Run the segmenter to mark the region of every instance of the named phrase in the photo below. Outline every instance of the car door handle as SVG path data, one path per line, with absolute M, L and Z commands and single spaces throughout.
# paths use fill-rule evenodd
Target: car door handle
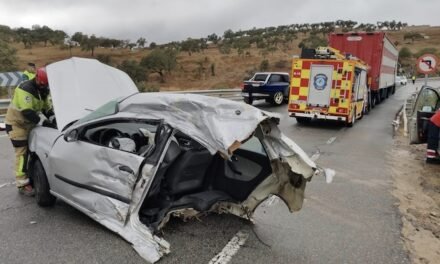
M 117 168 L 121 171 L 123 171 L 134 175 L 134 171 L 130 168 L 129 167 L 124 165 L 121 165 Z

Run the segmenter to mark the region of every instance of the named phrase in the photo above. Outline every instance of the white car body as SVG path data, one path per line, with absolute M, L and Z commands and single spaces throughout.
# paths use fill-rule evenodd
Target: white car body
M 279 117 L 242 103 L 217 98 L 188 94 L 138 93 L 133 81 L 123 72 L 94 60 L 78 58 L 73 58 L 48 65 L 47 69 L 58 129 L 38 127 L 31 132 L 29 143 L 31 155 L 30 170 L 35 179 L 37 192 L 41 192 L 39 197 L 52 195 L 66 202 L 116 233 L 132 244 L 135 250 L 147 261 L 154 263 L 170 251 L 169 243 L 155 234 L 164 226 L 172 215 L 189 218 L 205 212 L 230 213 L 249 220 L 258 205 L 273 194 L 281 197 L 291 212 L 301 210 L 306 184 L 316 174 L 326 174 L 294 142 L 281 133 L 278 127 Z M 136 152 L 120 146 L 121 142 L 137 143 Z M 204 165 L 207 171 L 202 176 L 199 172 Z M 204 197 L 199 204 L 193 197 Z M 42 178 L 47 178 L 47 187 L 42 182 Z M 198 164 L 196 169 L 190 169 L 192 164 Z M 199 163 L 204 159 L 210 160 L 205 164 Z M 44 186 L 48 188 L 48 193 L 43 193 Z M 42 169 L 37 169 L 37 163 L 42 165 Z M 234 191 L 232 185 L 239 189 Z

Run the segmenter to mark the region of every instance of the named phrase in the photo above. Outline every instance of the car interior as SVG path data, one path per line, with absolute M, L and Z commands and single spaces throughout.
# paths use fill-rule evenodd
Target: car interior
M 146 198 L 143 203 L 139 214 L 140 220 L 154 231 L 157 231 L 159 224 L 169 211 L 191 207 L 199 212 L 207 211 L 216 203 L 221 201 L 238 202 L 244 201 L 255 188 L 259 184 L 272 173 L 270 161 L 263 146 L 258 138 L 254 136 L 249 139 L 236 150 L 230 160 L 226 160 L 219 154 L 212 155 L 205 147 L 184 133 L 175 131 L 167 147 L 162 161 L 159 166 Z M 147 158 L 157 154 L 153 150 L 155 144 L 159 144 L 157 135 L 161 133 L 158 129 L 159 125 L 156 123 L 126 122 L 115 122 L 88 127 L 83 133 L 82 140 L 95 144 L 133 153 Z
M 162 163 L 160 165 L 139 213 L 140 220 L 154 231 L 157 231 L 159 224 L 168 212 L 179 209 L 192 208 L 200 212 L 208 211 L 215 203 L 223 201 L 236 202 L 243 202 L 253 190 L 259 184 L 272 173 L 270 162 L 264 149 L 258 138 L 254 137 L 250 139 L 238 149 L 234 151 L 234 154 L 230 160 L 225 159 L 218 154 L 213 155 L 203 146 L 183 133 L 178 132 L 172 137 Z
M 132 122 L 114 122 L 108 124 L 91 127 L 85 130 L 82 139 L 91 143 L 137 154 L 141 156 L 146 156 L 153 148 L 156 129 L 158 124 L 154 123 Z

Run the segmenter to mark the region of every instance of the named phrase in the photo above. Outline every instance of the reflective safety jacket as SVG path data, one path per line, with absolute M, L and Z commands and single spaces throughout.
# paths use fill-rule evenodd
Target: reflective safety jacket
M 24 81 L 31 80 L 35 78 L 36 74 L 28 71 L 26 69 L 22 74 L 22 80 Z
M 12 126 L 16 126 L 29 131 L 32 128 L 42 120 L 39 114 L 43 112 L 46 116 L 50 114 L 52 107 L 49 98 L 49 90 L 47 89 L 43 90 L 39 89 L 34 79 L 23 82 L 16 88 L 5 118 L 5 123 Z

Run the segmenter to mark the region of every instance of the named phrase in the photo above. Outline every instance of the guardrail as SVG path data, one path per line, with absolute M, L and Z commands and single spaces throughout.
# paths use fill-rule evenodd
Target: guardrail
M 229 89 L 207 90 L 196 90 L 174 91 L 165 91 L 165 93 L 182 93 L 199 94 L 203 95 L 217 97 L 232 100 L 242 100 L 241 93 L 241 89 L 237 88 L 235 89 Z M 6 111 L 10 103 L 10 99 L 0 99 L 0 122 L 3 122 L 5 115 L 6 114 L 1 114 L 2 111 Z

